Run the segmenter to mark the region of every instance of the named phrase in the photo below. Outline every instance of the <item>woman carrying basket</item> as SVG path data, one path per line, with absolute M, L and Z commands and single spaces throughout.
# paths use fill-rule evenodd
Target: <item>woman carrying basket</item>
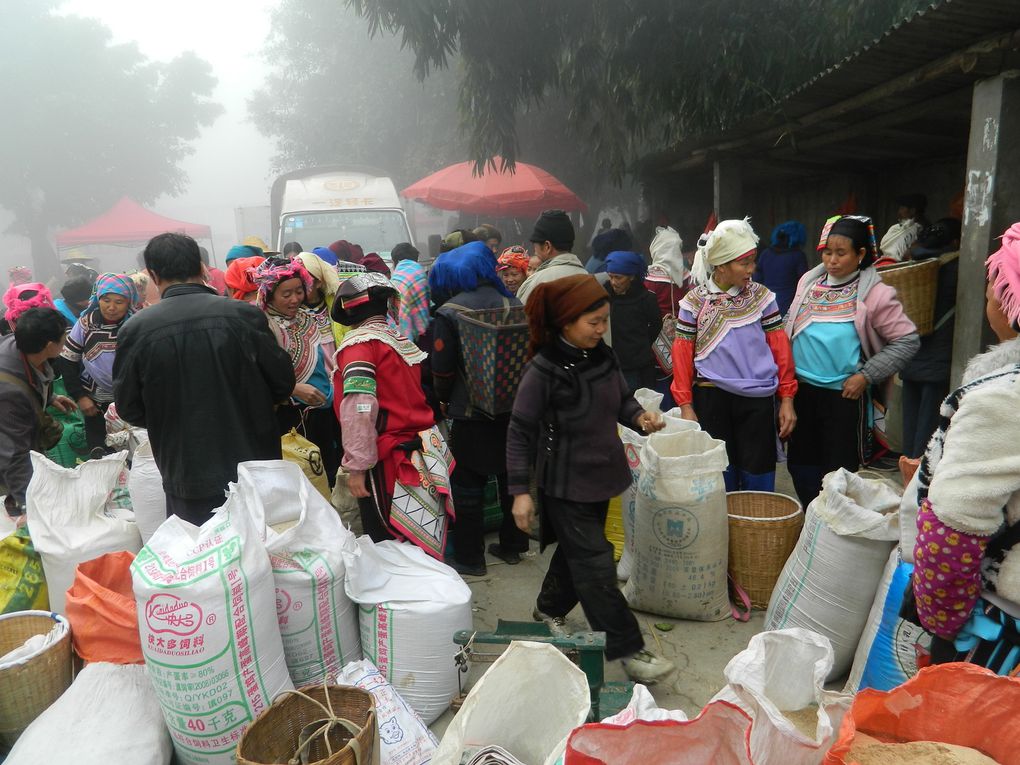
M 454 556 L 446 562 L 463 575 L 481 576 L 486 573 L 483 508 L 485 487 L 490 476 L 496 476 L 503 516 L 498 543 L 489 545 L 489 553 L 512 565 L 520 563 L 522 553 L 528 551 L 528 536 L 515 527 L 511 511 L 511 503 L 506 484 L 506 435 L 510 415 L 491 417 L 472 407 L 461 355 L 461 314 L 465 311 L 488 309 L 507 309 L 521 305 L 501 281 L 495 270 L 496 263 L 486 243 L 475 241 L 461 246 L 441 255 L 432 267 L 429 278 L 433 299 L 439 307 L 436 313 L 431 360 L 435 391 L 445 415 L 451 419 L 450 447 L 456 461 L 452 482 L 456 519 L 454 530 Z
M 629 391 L 613 351 L 603 342 L 610 311 L 607 293 L 591 275 L 578 274 L 538 285 L 530 296 L 526 309 L 531 333 L 529 362 L 516 395 L 507 441 L 507 467 L 515 521 L 521 530 L 530 529 L 536 513 L 530 493 L 530 473 L 534 466 L 541 501 L 542 545 L 558 540 L 532 616 L 547 623 L 554 634 L 566 634 L 566 616 L 579 602 L 592 629 L 606 632 L 606 660 L 622 659 L 625 672 L 638 682 L 652 683 L 673 671 L 673 664 L 645 650 L 640 628 L 617 585 L 613 549 L 604 532 L 609 500 L 631 485 L 631 475 L 616 423 L 648 433 L 658 431 L 665 425 L 660 415 L 644 411 Z

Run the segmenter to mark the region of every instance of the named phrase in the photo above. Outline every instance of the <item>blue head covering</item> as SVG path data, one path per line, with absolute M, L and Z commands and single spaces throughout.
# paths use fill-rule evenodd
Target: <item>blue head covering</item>
M 509 298 L 513 296 L 498 277 L 495 269 L 496 263 L 491 251 L 484 242 L 474 241 L 463 245 L 440 255 L 431 267 L 429 275 L 429 286 L 437 300 L 448 299 L 463 291 L 471 291 L 483 284 L 487 283 Z
M 636 252 L 628 251 L 614 251 L 609 254 L 606 259 L 606 271 L 611 274 L 616 274 L 632 276 L 643 279 L 647 272 L 647 265 L 643 257 Z
M 338 262 L 338 257 L 333 251 L 325 247 L 315 247 L 312 251 L 316 256 L 329 265 L 336 266 Z
M 776 248 L 780 243 L 780 235 L 785 235 L 787 248 L 794 249 L 800 247 L 806 242 L 806 230 L 804 225 L 797 221 L 791 220 L 783 223 L 775 227 L 772 232 L 770 242 L 771 246 Z
M 134 314 L 139 308 L 139 297 L 137 289 L 132 279 L 126 275 L 110 273 L 106 273 L 97 278 L 89 303 L 84 313 L 91 313 L 99 310 L 99 302 L 101 297 L 108 294 L 115 294 L 128 299 L 128 307 L 125 318 Z
M 239 258 L 246 258 L 255 256 L 262 257 L 264 253 L 260 248 L 248 245 L 234 245 L 229 250 L 225 258 L 225 262 L 228 266 L 230 262 Z

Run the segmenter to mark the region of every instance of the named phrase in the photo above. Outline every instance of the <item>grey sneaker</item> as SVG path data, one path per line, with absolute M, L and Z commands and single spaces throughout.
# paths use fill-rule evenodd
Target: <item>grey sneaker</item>
M 559 616 L 551 616 L 542 612 L 536 607 L 533 611 L 532 616 L 534 621 L 544 623 L 549 627 L 551 634 L 555 637 L 568 637 L 572 634 L 567 626 L 565 617 Z
M 670 674 L 675 668 L 673 663 L 652 653 L 646 649 L 642 650 L 622 660 L 624 671 L 631 680 L 647 685 L 651 685 Z

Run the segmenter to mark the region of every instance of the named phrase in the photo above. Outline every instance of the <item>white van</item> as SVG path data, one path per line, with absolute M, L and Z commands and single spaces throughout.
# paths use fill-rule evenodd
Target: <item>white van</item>
M 397 243 L 413 241 L 404 210 L 392 181 L 381 172 L 370 168 L 347 166 L 326 166 L 293 171 L 277 178 L 271 189 L 271 214 L 277 251 L 281 251 L 286 243 L 297 240 L 307 252 L 342 239 L 361 246 L 365 253 L 376 252 L 391 266 L 390 252 Z

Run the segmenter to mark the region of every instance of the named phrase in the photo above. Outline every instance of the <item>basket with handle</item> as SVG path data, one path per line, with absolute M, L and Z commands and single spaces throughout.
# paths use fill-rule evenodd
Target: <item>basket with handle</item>
M 799 501 L 782 494 L 754 491 L 740 491 L 727 494 L 729 530 L 729 572 L 735 582 L 745 590 L 750 599 L 752 608 L 766 609 L 779 576 L 799 537 L 804 517 Z
M 933 331 L 935 318 L 934 314 L 939 270 L 943 261 L 939 258 L 933 258 L 928 260 L 904 263 L 878 268 L 877 272 L 884 283 L 894 288 L 907 316 L 914 322 L 920 335 L 925 336 Z
M 24 730 L 70 686 L 72 679 L 71 637 L 69 626 L 57 641 L 22 662 L 0 670 L 0 745 L 11 747 Z M 21 646 L 31 637 L 48 634 L 60 621 L 67 627 L 67 621 L 63 616 L 46 611 L 31 610 L 0 615 L 0 657 Z
M 471 406 L 491 416 L 496 416 L 510 412 L 527 359 L 529 333 L 526 314 L 522 305 L 499 308 L 461 311 L 459 326 L 461 355 Z
M 238 744 L 236 758 L 237 765 L 371 765 L 378 762 L 379 743 L 375 703 L 371 694 L 357 687 L 323 684 L 285 692 L 248 727 Z

